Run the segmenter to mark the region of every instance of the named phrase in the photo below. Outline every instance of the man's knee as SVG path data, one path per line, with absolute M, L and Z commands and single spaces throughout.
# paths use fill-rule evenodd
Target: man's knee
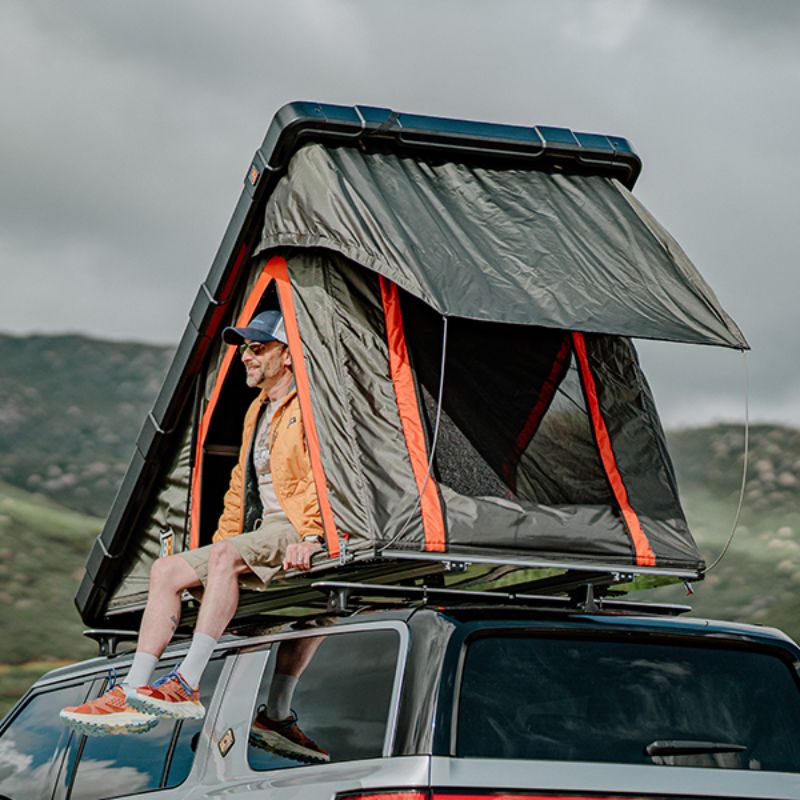
M 150 576 L 150 588 L 164 589 L 174 591 L 181 591 L 197 582 L 197 577 L 192 568 L 184 559 L 177 555 L 157 559 L 151 567 Z
M 223 540 L 212 545 L 209 553 L 208 566 L 209 574 L 216 573 L 234 571 L 238 569 L 243 563 L 238 551 L 231 543 Z

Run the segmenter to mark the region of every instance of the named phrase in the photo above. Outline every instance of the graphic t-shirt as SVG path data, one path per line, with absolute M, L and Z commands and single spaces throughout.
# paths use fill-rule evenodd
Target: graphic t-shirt
M 253 451 L 253 462 L 255 467 L 261 501 L 263 510 L 262 515 L 263 520 L 276 515 L 286 516 L 277 498 L 273 485 L 270 464 L 270 424 L 275 412 L 275 403 L 269 402 L 262 413 L 256 432 Z

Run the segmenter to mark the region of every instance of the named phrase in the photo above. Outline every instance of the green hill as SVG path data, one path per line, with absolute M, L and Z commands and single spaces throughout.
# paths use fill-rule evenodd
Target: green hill
M 170 362 L 174 349 L 133 343 L 105 342 L 77 335 L 16 337 L 0 334 L 0 480 L 28 491 L 40 493 L 70 508 L 95 516 L 105 517 L 127 466 L 138 432 L 154 400 Z
M 95 646 L 80 635 L 84 627 L 72 602 L 92 542 L 101 529 L 101 520 L 70 511 L 40 495 L 33 495 L 0 482 L 0 641 L 0 663 L 17 664 L 32 660 L 87 657 L 94 653 Z
M 800 431 L 782 426 L 756 425 L 751 428 L 745 496 L 739 525 L 730 549 L 719 565 L 711 569 L 704 581 L 695 585 L 695 594 L 688 599 L 685 591 L 670 587 L 643 594 L 641 598 L 690 603 L 694 616 L 731 619 L 776 626 L 800 641 Z M 693 533 L 710 567 L 721 552 L 731 532 L 741 487 L 744 447 L 743 426 L 718 425 L 674 432 L 669 437 L 670 450 L 676 467 L 683 504 Z
M 73 599 L 91 543 L 101 528 L 101 520 L 83 515 L 60 506 L 41 495 L 35 495 L 0 482 L 0 717 L 37 677 L 60 663 L 90 657 L 96 653 L 96 646 L 80 634 L 85 628 L 74 606 Z

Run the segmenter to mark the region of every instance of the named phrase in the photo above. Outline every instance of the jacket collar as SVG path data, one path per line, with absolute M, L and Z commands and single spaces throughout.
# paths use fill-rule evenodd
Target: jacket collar
M 297 394 L 296 385 L 294 381 L 293 381 L 288 392 L 277 404 L 274 410 L 275 413 L 289 403 L 292 398 Z M 259 396 L 260 403 L 263 406 L 270 402 L 270 399 L 266 389 L 262 389 Z

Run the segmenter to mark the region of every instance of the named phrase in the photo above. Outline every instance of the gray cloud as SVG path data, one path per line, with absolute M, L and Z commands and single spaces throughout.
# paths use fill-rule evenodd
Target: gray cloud
M 563 0 L 559 4 L 535 0 L 405 0 L 401 4 L 385 0 L 238 0 L 224 4 L 207 0 L 123 3 L 81 0 L 66 4 L 13 0 L 0 7 L 0 244 L 0 328 L 11 332 L 81 330 L 97 336 L 175 342 L 183 329 L 192 299 L 210 264 L 241 188 L 242 176 L 275 110 L 293 98 L 390 106 L 399 110 L 525 124 L 551 124 L 628 136 L 645 160 L 637 194 L 682 244 L 751 341 L 750 367 L 753 415 L 800 424 L 800 381 L 791 370 L 797 347 L 795 300 L 800 282 L 793 242 L 800 168 L 794 142 L 798 121 L 800 5 L 792 0 Z M 642 354 L 667 422 L 741 416 L 742 377 L 738 354 L 645 344 Z

